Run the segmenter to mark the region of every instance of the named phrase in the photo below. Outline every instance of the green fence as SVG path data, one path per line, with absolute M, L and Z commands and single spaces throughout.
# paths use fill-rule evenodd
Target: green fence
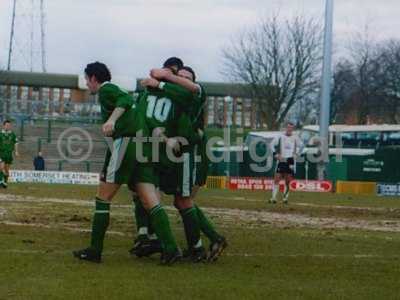
M 334 182 L 339 180 L 346 181 L 362 181 L 385 182 L 400 182 L 400 147 L 384 147 L 377 150 L 374 155 L 342 155 L 339 157 L 332 155 L 328 165 L 328 179 Z M 252 177 L 273 177 L 276 165 L 275 162 L 268 172 L 257 172 L 251 169 L 251 163 L 260 166 L 265 166 L 267 162 L 256 163 L 250 156 L 248 151 L 244 151 L 243 155 L 244 157 L 243 162 L 237 162 L 237 154 L 234 150 L 230 152 L 231 162 L 220 162 L 211 164 L 210 175 L 217 176 L 227 176 L 229 171 L 229 176 Z M 296 178 L 313 180 L 317 179 L 317 164 L 307 161 L 296 164 Z M 216 156 L 221 157 L 225 154 L 219 149 Z M 257 154 L 262 155 L 262 153 Z
M 40 137 L 46 138 L 48 143 L 52 142 L 55 138 L 54 134 L 57 129 L 66 129 L 71 127 L 92 128 L 92 129 L 96 126 L 100 126 L 101 121 L 97 118 L 69 117 L 30 117 L 30 116 L 14 114 L 10 115 L 2 114 L 0 112 L 0 120 L 10 119 L 13 123 L 13 129 L 17 134 L 20 141 L 24 141 L 27 136 L 29 136 L 29 129 L 33 127 L 42 130 Z

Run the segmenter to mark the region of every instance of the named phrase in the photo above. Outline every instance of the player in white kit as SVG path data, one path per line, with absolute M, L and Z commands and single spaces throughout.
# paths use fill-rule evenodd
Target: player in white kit
M 283 198 L 283 203 L 288 205 L 288 200 L 290 188 L 290 183 L 294 178 L 296 170 L 296 157 L 300 155 L 304 145 L 300 138 L 293 133 L 295 127 L 293 123 L 289 122 L 285 132 L 274 138 L 271 144 L 271 150 L 274 156 L 274 158 L 277 162 L 276 166 L 272 196 L 270 202 L 274 204 L 277 202 L 277 197 L 279 190 L 279 182 L 283 179 L 285 182 L 285 186 Z

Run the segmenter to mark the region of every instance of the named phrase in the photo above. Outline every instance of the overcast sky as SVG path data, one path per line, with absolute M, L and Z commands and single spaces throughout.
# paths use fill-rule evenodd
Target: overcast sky
M 45 0 L 47 19 L 47 55 L 49 72 L 80 74 L 86 63 L 97 59 L 107 63 L 115 74 L 133 78 L 145 76 L 151 67 L 159 66 L 166 57 L 174 55 L 182 57 L 187 64 L 193 66 L 198 73 L 199 78 L 204 81 L 221 81 L 225 79 L 220 75 L 221 65 L 221 48 L 229 41 L 230 37 L 242 28 L 253 25 L 259 17 L 279 11 L 281 16 L 288 16 L 300 13 L 322 18 L 325 0 L 166 0 Z M 400 38 L 400 0 L 335 0 L 335 48 L 340 50 L 356 31 L 363 31 L 366 23 L 370 23 L 370 31 L 378 40 L 391 37 Z M 6 65 L 12 6 L 12 0 L 0 0 L 0 67 Z M 15 33 L 28 38 L 27 32 L 20 33 Z M 17 0 L 27 2 L 31 0 Z

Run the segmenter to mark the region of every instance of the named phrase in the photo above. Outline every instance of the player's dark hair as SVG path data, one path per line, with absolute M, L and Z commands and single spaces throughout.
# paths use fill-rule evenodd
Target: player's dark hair
M 7 125 L 5 124 L 11 123 L 11 121 L 7 119 L 3 121 L 3 125 Z
M 180 68 L 180 70 L 184 70 L 189 72 L 191 73 L 193 77 L 193 81 L 196 82 L 196 75 L 194 71 L 191 67 L 187 66 L 182 66 L 184 67 Z
M 179 69 L 178 70 L 182 68 L 184 66 L 183 62 L 180 58 L 176 57 L 170 57 L 164 62 L 163 67 L 164 68 L 170 68 L 175 66 Z
M 85 69 L 85 73 L 89 78 L 93 76 L 94 76 L 99 83 L 101 83 L 106 82 L 111 80 L 111 74 L 108 68 L 105 64 L 99 62 L 95 62 L 87 65 Z

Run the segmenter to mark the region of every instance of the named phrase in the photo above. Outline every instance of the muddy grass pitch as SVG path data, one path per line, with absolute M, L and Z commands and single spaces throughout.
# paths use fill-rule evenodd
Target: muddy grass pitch
M 270 197 L 269 193 L 204 189 L 199 195 L 198 202 L 205 210 L 216 226 L 228 238 L 229 246 L 223 256 L 215 263 L 193 264 L 186 262 L 169 267 L 158 266 L 158 256 L 142 259 L 131 257 L 128 252 L 133 242 L 135 227 L 130 196 L 126 188 L 121 191 L 112 207 L 110 228 L 106 238 L 103 264 L 94 265 L 74 260 L 70 251 L 86 246 L 88 242 L 95 187 L 34 184 L 12 184 L 9 189 L 0 191 L 0 299 L 339 299 L 372 299 L 383 298 L 394 299 L 398 297 L 400 270 L 400 202 L 398 198 L 385 198 L 343 195 L 293 193 L 289 206 L 268 204 L 266 200 Z M 181 246 L 185 246 L 181 221 L 169 198 L 165 198 L 164 203 L 170 216 L 173 229 Z

